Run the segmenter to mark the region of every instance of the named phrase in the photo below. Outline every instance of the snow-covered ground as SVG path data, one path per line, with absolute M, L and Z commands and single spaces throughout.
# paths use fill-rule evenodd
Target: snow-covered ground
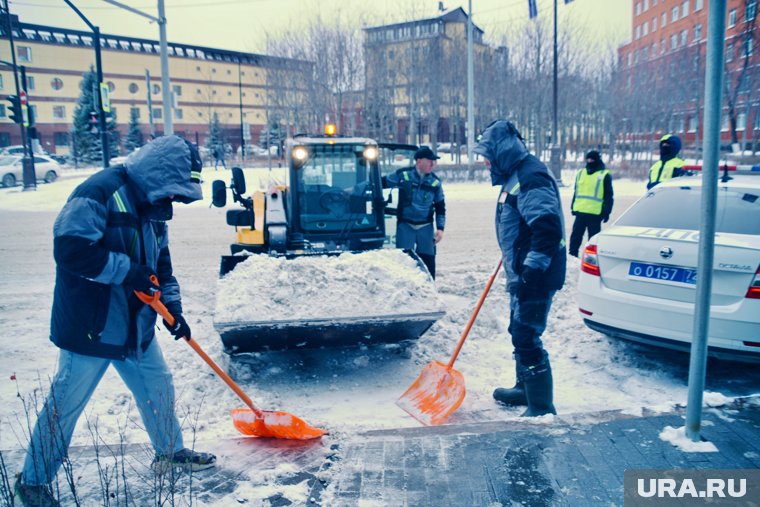
M 496 189 L 486 184 L 444 184 L 447 198 L 447 230 L 439 248 L 437 289 L 447 314 L 410 348 L 383 345 L 346 349 L 326 349 L 246 354 L 233 357 L 226 355 L 213 325 L 220 255 L 227 254 L 234 233 L 225 221 L 225 210 L 210 207 L 211 178 L 230 175 L 229 171 L 205 171 L 204 201 L 187 206 L 177 204 L 170 230 L 174 271 L 182 287 L 185 314 L 200 345 L 219 362 L 261 407 L 290 411 L 313 424 L 328 428 L 335 441 L 369 429 L 412 427 L 420 425 L 393 403 L 430 360 L 447 360 L 500 254 L 492 231 Z M 0 449 L 25 447 L 24 401 L 46 389 L 55 370 L 57 349 L 47 340 L 54 275 L 52 252 L 52 223 L 70 191 L 86 177 L 86 172 L 68 172 L 52 185 L 40 185 L 35 192 L 23 192 L 20 188 L 0 189 L 0 324 L 3 352 L 0 356 Z M 644 407 L 662 411 L 687 400 L 688 359 L 683 355 L 651 350 L 611 340 L 584 327 L 576 306 L 577 262 L 570 258 L 566 287 L 556 295 L 544 340 L 552 360 L 555 382 L 555 404 L 560 414 L 585 413 L 614 409 L 639 415 Z M 492 389 L 514 382 L 514 364 L 507 332 L 508 302 L 501 275 L 484 305 L 455 366 L 467 381 L 467 398 L 449 422 L 517 418 L 521 411 L 499 408 L 491 398 Z M 158 337 L 174 375 L 180 414 L 197 421 L 193 428 L 200 447 L 212 449 L 215 438 L 237 436 L 228 413 L 244 405 L 184 343 L 175 341 L 162 328 Z M 97 417 L 101 436 L 124 434 L 127 442 L 148 442 L 127 389 L 111 368 L 95 393 L 85 412 Z M 707 389 L 729 397 L 754 393 L 760 377 L 757 369 L 709 363 Z M 644 181 L 615 181 L 615 218 L 644 191 Z M 250 191 L 270 176 L 265 169 L 248 170 Z M 84 417 L 74 434 L 74 444 L 91 444 Z M 572 189 L 562 188 L 568 229 L 572 222 L 568 208 Z M 268 298 L 265 290 L 257 297 Z

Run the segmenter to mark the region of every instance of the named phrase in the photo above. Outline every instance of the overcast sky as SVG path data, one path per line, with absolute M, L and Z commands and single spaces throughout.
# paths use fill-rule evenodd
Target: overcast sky
M 360 24 L 363 19 L 368 26 L 436 16 L 439 0 L 165 0 L 169 41 L 217 48 L 253 52 L 265 52 L 266 35 L 303 24 L 319 14 L 326 20 L 333 16 L 340 16 L 349 23 Z M 557 0 L 560 24 L 567 19 L 583 27 L 595 41 L 617 45 L 630 39 L 632 9 L 630 0 L 575 0 L 566 6 L 563 0 Z M 158 27 L 146 19 L 100 0 L 71 0 L 103 33 L 158 39 Z M 9 0 L 11 12 L 24 22 L 84 30 L 86 26 L 62 0 Z M 472 0 L 475 23 L 486 31 L 486 37 L 509 26 L 526 22 L 528 17 L 528 0 Z M 157 14 L 157 2 L 149 0 L 119 0 L 152 16 Z M 554 0 L 537 0 L 539 15 L 550 19 Z M 444 0 L 446 10 L 462 6 L 467 11 L 467 1 Z

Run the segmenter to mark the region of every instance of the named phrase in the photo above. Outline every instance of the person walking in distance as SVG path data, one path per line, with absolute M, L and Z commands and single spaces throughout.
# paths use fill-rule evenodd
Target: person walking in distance
M 571 208 L 572 215 L 575 216 L 569 246 L 569 254 L 575 257 L 579 257 L 579 251 L 585 232 L 588 231 L 588 239 L 600 232 L 602 222 L 606 223 L 609 219 L 614 201 L 613 196 L 612 177 L 610 172 L 602 161 L 598 151 L 590 151 L 586 156 L 586 166 L 578 171 L 576 175 L 574 193 Z
M 195 146 L 175 135 L 159 137 L 131 155 L 125 163 L 95 173 L 74 190 L 55 221 L 53 235 L 56 275 L 50 334 L 51 341 L 60 349 L 57 369 L 45 404 L 39 415 L 28 447 L 23 469 L 15 484 L 15 496 L 24 505 L 58 505 L 49 488 L 67 454 L 76 423 L 108 367 L 113 366 L 132 394 L 155 453 L 154 468 L 158 471 L 175 465 L 198 471 L 215 465 L 216 456 L 184 448 L 180 424 L 174 408 L 175 395 L 172 377 L 155 336 L 156 312 L 136 297 L 134 290 L 149 294 L 161 291 L 161 299 L 177 321 L 168 330 L 177 339 L 192 335 L 183 313 L 179 285 L 173 273 L 168 241 L 167 223 L 173 216 L 173 202 L 188 203 L 202 199 L 200 182 L 201 158 Z
M 400 169 L 382 178 L 383 188 L 399 188 L 397 213 L 396 248 L 414 250 L 425 264 L 432 277 L 436 277 L 436 245 L 443 239 L 446 216 L 445 198 L 440 178 L 432 172 L 438 158 L 429 147 L 422 147 L 414 154 L 415 166 Z
M 534 156 L 529 153 L 519 132 L 510 121 L 497 120 L 487 127 L 480 137 L 474 152 L 482 156 L 490 172 L 492 184 L 501 187 L 496 207 L 496 236 L 502 252 L 504 269 L 507 275 L 507 287 L 510 297 L 510 320 L 508 328 L 513 346 L 516 365 L 516 385 L 511 388 L 497 388 L 493 394 L 495 400 L 506 405 L 528 405 L 523 415 L 531 417 L 557 413 L 553 403 L 553 378 L 549 358 L 541 339 L 547 323 L 547 318 L 554 294 L 564 285 L 566 262 L 563 215 L 557 183 L 548 168 Z

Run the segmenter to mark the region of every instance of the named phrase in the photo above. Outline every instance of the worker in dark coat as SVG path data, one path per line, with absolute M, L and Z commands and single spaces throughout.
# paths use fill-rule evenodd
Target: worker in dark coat
M 399 194 L 397 212 L 396 247 L 415 251 L 424 262 L 432 277 L 435 278 L 436 268 L 436 245 L 443 239 L 446 217 L 445 198 L 440 178 L 432 172 L 438 158 L 429 147 L 422 147 L 415 152 L 415 166 L 400 169 L 382 179 L 383 188 L 399 187 Z
M 492 184 L 501 187 L 496 208 L 496 235 L 503 257 L 503 263 L 507 276 L 507 288 L 510 295 L 510 321 L 508 330 L 511 335 L 516 363 L 516 385 L 512 388 L 497 388 L 493 395 L 496 400 L 507 405 L 528 405 L 522 416 L 538 416 L 557 413 L 553 404 L 553 379 L 549 358 L 541 340 L 554 294 L 564 285 L 566 266 L 563 214 L 557 183 L 551 173 L 543 163 L 529 153 L 519 132 L 511 122 L 499 119 L 484 130 L 474 151 L 483 157 L 491 175 Z
M 76 423 L 102 377 L 110 366 L 114 367 L 132 393 L 156 456 L 154 463 L 157 467 L 179 465 L 196 471 L 215 465 L 215 456 L 185 448 L 174 405 L 175 395 L 172 377 L 155 336 L 156 312 L 137 298 L 134 291 L 151 294 L 160 291 L 162 301 L 177 321 L 171 326 L 164 322 L 175 338 L 190 337 L 191 332 L 183 313 L 179 285 L 173 273 L 166 222 L 172 219 L 174 202 L 189 203 L 202 199 L 200 180 L 201 162 L 197 147 L 173 135 L 158 138 L 131 155 L 125 163 L 95 173 L 74 190 L 55 221 L 53 233 L 56 273 L 50 339 L 60 349 L 57 369 L 44 408 L 40 413 L 31 438 L 23 470 L 15 486 L 15 493 L 24 505 L 57 505 L 49 486 L 65 459 Z

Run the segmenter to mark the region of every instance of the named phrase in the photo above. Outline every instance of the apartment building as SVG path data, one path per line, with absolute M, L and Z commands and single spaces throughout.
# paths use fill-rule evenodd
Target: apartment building
M 673 132 L 683 137 L 686 143 L 701 143 L 701 125 L 703 113 L 709 0 L 633 0 L 632 41 L 619 49 L 620 84 L 628 101 L 621 111 L 627 120 L 631 131 L 650 134 L 654 137 L 667 131 Z M 724 146 L 733 143 L 747 144 L 757 142 L 760 137 L 760 70 L 757 51 L 758 39 L 757 14 L 757 0 L 728 0 L 726 16 L 724 89 L 721 128 L 721 141 Z M 653 112 L 656 107 L 661 111 L 659 115 Z
M 268 72 L 308 63 L 257 54 L 169 42 L 168 47 L 173 103 L 173 127 L 175 133 L 203 144 L 212 118 L 217 117 L 228 141 L 236 150 L 244 137 L 257 142 L 259 134 L 267 125 Z M 40 143 L 48 152 L 63 154 L 68 153 L 73 114 L 79 96 L 83 74 L 96 64 L 92 32 L 23 23 L 16 18 L 12 24 L 17 64 L 26 67 L 29 103 L 34 110 Z M 127 132 L 132 109 L 138 112 L 142 132 L 147 137 L 151 132 L 148 107 L 150 102 L 155 134 L 163 133 L 163 109 L 159 46 L 157 41 L 101 33 L 101 55 L 104 80 L 110 91 L 111 109 L 116 111 L 119 129 L 123 139 Z M 11 66 L 1 65 L 0 73 L 0 147 L 20 143 L 20 127 L 8 119 L 6 96 L 16 94 Z M 0 60 L 11 62 L 9 35 L 7 25 L 0 28 Z

